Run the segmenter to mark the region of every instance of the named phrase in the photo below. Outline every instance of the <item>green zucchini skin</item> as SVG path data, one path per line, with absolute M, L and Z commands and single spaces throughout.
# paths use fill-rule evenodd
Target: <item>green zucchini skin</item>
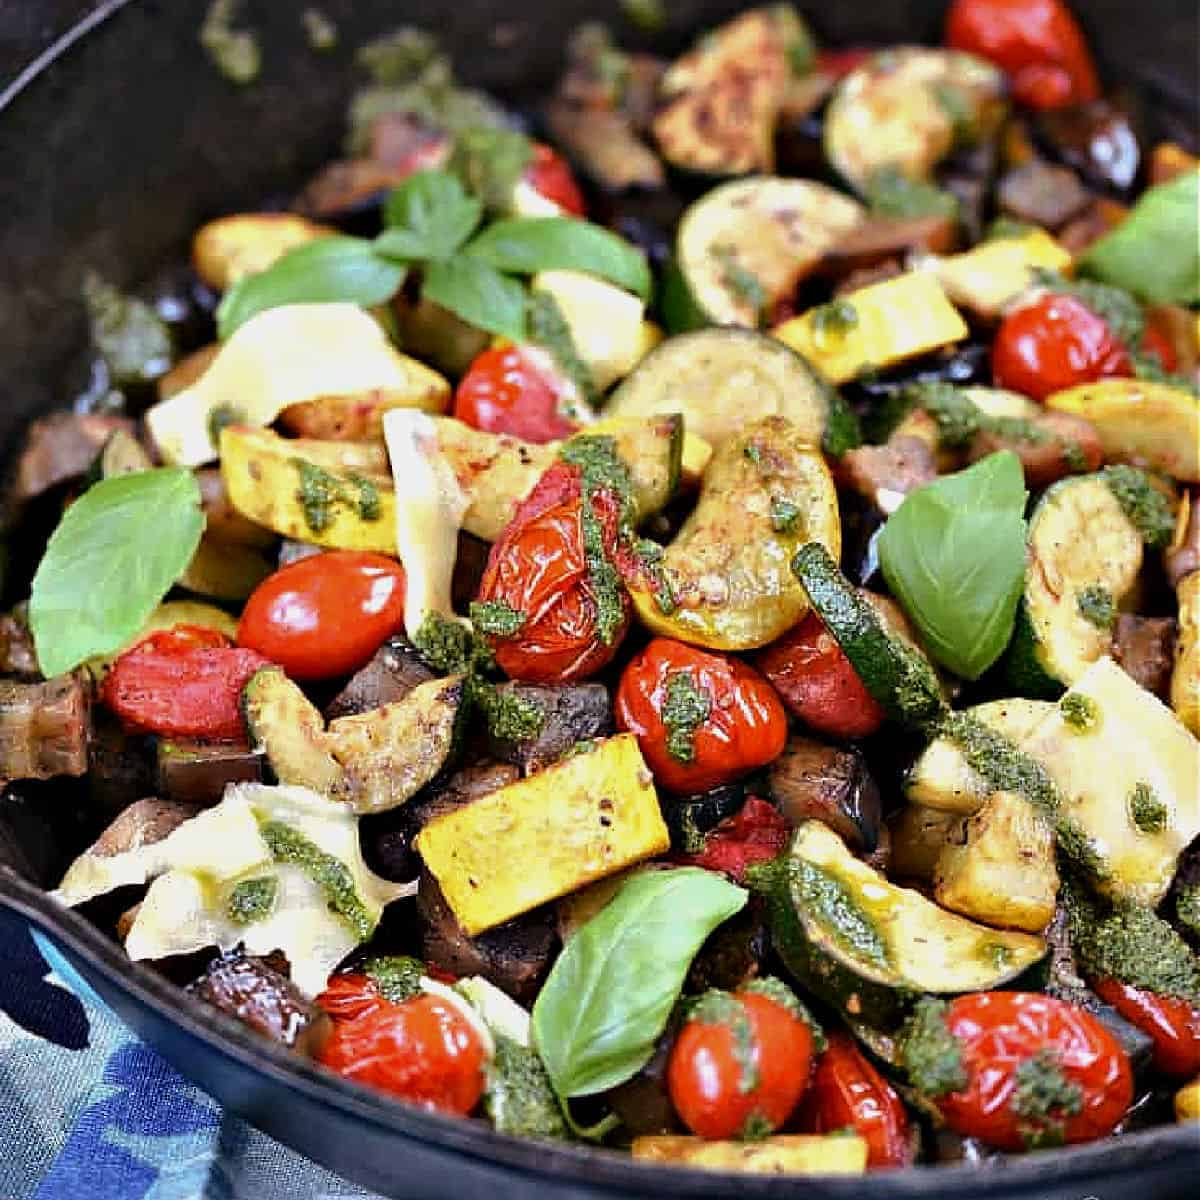
M 1062 696 L 1066 686 L 1047 672 L 1042 665 L 1039 655 L 1039 644 L 1023 598 L 1018 609 L 1012 640 L 1002 664 L 1003 677 L 1010 691 L 1019 696 L 1036 699 L 1053 701 Z

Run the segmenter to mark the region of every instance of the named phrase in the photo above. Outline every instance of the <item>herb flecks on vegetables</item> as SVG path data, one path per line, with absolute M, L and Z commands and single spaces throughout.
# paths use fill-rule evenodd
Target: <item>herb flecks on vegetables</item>
M 1110 590 L 1099 584 L 1091 584 L 1078 591 L 1076 598 L 1076 607 L 1079 615 L 1091 624 L 1102 630 L 1110 630 L 1116 619 L 1116 605 Z
M 477 630 L 489 636 L 501 639 L 508 639 L 516 636 L 527 622 L 525 614 L 513 608 L 503 600 L 492 600 L 484 602 L 472 602 L 469 612 L 472 623 Z
M 1169 545 L 1174 531 L 1175 520 L 1170 501 L 1161 489 L 1155 486 L 1150 476 L 1139 468 L 1121 464 L 1107 467 L 1100 474 L 1129 519 L 1138 530 L 1147 546 L 1153 549 L 1162 549 Z
M 1098 729 L 1100 722 L 1099 708 L 1091 698 L 1081 693 L 1069 692 L 1060 699 L 1058 705 L 1063 721 L 1069 728 L 1078 733 L 1088 733 Z
M 949 712 L 936 732 L 955 744 L 962 752 L 969 766 L 981 776 L 993 790 L 1010 792 L 1022 796 L 1046 817 L 1055 817 L 1061 804 L 1061 796 L 1051 777 L 1037 760 L 1021 751 L 1016 745 L 968 713 Z
M 859 322 L 858 312 L 850 301 L 841 299 L 832 301 L 817 308 L 811 315 L 812 326 L 817 349 L 825 349 L 857 326 Z
M 797 1017 L 807 1025 L 812 1036 L 814 1049 L 818 1053 L 822 1053 L 828 1046 L 822 1027 L 788 985 L 774 975 L 755 978 L 740 986 L 739 991 L 746 993 L 757 994 L 765 996 Z
M 562 1111 L 541 1058 L 533 1048 L 523 1046 L 503 1035 L 495 1035 L 495 1055 L 488 1066 L 484 1106 L 494 1126 L 498 1131 L 518 1136 L 566 1139 L 568 1132 Z
M 717 245 L 712 248 L 712 254 L 719 267 L 722 286 L 753 311 L 755 323 L 762 322 L 767 301 L 767 294 L 760 280 L 740 262 L 736 248 L 728 245 Z
M 425 965 L 419 960 L 410 956 L 372 956 L 363 961 L 360 969 L 374 984 L 384 998 L 393 1003 L 401 1003 L 421 993 L 421 978 L 425 973 Z
M 534 291 L 530 294 L 527 319 L 529 339 L 547 350 L 559 368 L 575 386 L 584 400 L 589 404 L 597 403 L 598 395 L 590 371 L 579 354 L 569 326 L 553 296 L 543 291 Z M 566 416 L 575 415 L 567 411 Z
M 1139 781 L 1132 790 L 1127 800 L 1130 819 L 1134 827 L 1142 834 L 1149 836 L 1157 835 L 1165 830 L 1169 816 L 1167 807 L 1148 782 Z
M 668 676 L 661 715 L 667 734 L 666 744 L 668 753 L 678 762 L 687 763 L 693 761 L 695 755 L 694 740 L 696 731 L 708 720 L 712 710 L 712 700 L 707 690 L 697 685 L 688 672 L 678 671 Z
M 922 997 L 916 1003 L 901 1032 L 898 1046 L 901 1064 L 913 1086 L 923 1095 L 932 1099 L 964 1089 L 968 1083 L 968 1077 L 963 1061 L 961 1045 L 948 1028 L 945 1018 L 947 1003 L 931 997 Z
M 903 218 L 935 215 L 956 218 L 959 211 L 958 201 L 951 193 L 944 191 L 929 183 L 909 178 L 898 169 L 888 167 L 874 172 L 866 184 L 865 194 L 868 205 L 873 215 L 884 217 Z
M 758 1049 L 749 1016 L 740 1000 L 729 992 L 710 988 L 688 1006 L 687 1021 L 709 1026 L 723 1026 L 729 1030 L 733 1044 L 733 1055 L 739 1071 L 738 1089 L 743 1095 L 752 1092 L 759 1084 Z
M 872 964 L 883 965 L 889 961 L 888 946 L 875 924 L 859 905 L 853 893 L 834 875 L 804 860 L 792 859 L 786 865 L 792 888 L 816 920 L 850 953 Z
M 233 887 L 226 903 L 226 914 L 233 923 L 241 925 L 251 924 L 268 916 L 274 908 L 278 890 L 278 880 L 273 876 L 263 876 L 240 881 Z
M 292 460 L 298 474 L 297 496 L 309 529 L 314 533 L 321 533 L 332 524 L 340 507 L 350 510 L 364 521 L 377 521 L 382 513 L 378 489 L 371 480 L 356 474 L 338 476 L 304 459 L 297 458 Z
M 1060 1145 L 1064 1142 L 1064 1118 L 1080 1114 L 1083 1104 L 1083 1091 L 1080 1085 L 1068 1079 L 1063 1072 L 1060 1058 L 1052 1048 L 1044 1048 L 1017 1066 L 1014 1076 L 1015 1086 L 1010 1101 L 1011 1110 L 1023 1119 L 1023 1135 L 1030 1148 Z

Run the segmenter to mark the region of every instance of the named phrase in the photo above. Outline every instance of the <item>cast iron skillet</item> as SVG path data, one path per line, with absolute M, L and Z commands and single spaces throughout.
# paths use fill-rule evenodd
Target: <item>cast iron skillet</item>
M 319 57 L 306 48 L 294 4 L 249 3 L 244 9 L 265 38 L 265 70 L 257 87 L 240 92 L 216 74 L 197 49 L 195 34 L 209 0 L 19 0 L 0 16 L 0 56 L 18 49 L 24 72 L 0 73 L 0 445 L 7 456 L 27 420 L 70 399 L 64 367 L 85 337 L 78 284 L 89 266 L 128 286 L 185 254 L 189 235 L 201 221 L 295 186 L 336 148 L 347 98 L 355 83 L 352 48 L 403 21 L 438 30 L 465 78 L 517 99 L 551 83 L 566 35 L 582 18 L 618 19 L 616 0 L 508 1 L 322 0 L 342 32 L 339 50 Z M 177 988 L 126 958 L 119 946 L 78 915 L 52 906 L 43 893 L 96 832 L 83 795 L 71 786 L 15 785 L 0 796 L 0 902 L 49 936 L 74 967 L 133 1029 L 229 1109 L 346 1177 L 403 1200 L 490 1200 L 499 1195 L 538 1198 L 772 1196 L 802 1193 L 813 1200 L 950 1200 L 954 1198 L 1081 1200 L 1086 1196 L 1159 1200 L 1193 1194 L 1200 1171 L 1200 1130 L 1166 1126 L 1074 1150 L 1037 1154 L 1000 1168 L 941 1167 L 824 1181 L 723 1175 L 636 1166 L 628 1157 L 506 1138 L 477 1123 L 439 1117 L 384 1100 L 291 1057 L 225 1018 L 183 1001 Z M 1197 15 L 1194 0 L 1092 0 L 1076 4 L 1110 76 L 1135 82 L 1171 133 L 1194 143 L 1197 106 Z M 831 42 L 937 40 L 943 2 L 883 0 L 878 4 L 805 5 L 819 33 Z M 726 0 L 671 0 L 667 48 L 741 6 Z M 67 35 L 48 47 L 47 30 Z

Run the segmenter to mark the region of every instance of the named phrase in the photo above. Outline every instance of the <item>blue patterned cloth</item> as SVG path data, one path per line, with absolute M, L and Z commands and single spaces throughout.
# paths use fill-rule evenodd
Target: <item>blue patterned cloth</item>
M 45 961 L 27 927 L 0 909 L 0 1200 L 372 1200 L 368 1193 L 341 1180 L 232 1117 L 137 1038 L 83 986 L 72 991 Z

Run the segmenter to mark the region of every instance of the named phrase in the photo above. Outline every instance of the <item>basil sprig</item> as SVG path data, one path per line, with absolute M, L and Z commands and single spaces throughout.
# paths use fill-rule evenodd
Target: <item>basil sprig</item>
M 688 969 L 701 944 L 715 928 L 746 905 L 747 892 L 714 873 L 693 867 L 639 873 L 626 880 L 613 900 L 579 930 L 562 951 L 534 1005 L 532 1019 L 533 1038 L 560 1100 L 596 1094 L 630 1079 L 649 1059 L 677 1000 Z
M 416 173 L 390 195 L 384 207 L 385 230 L 373 240 L 340 236 L 323 239 L 288 252 L 267 270 L 239 281 L 227 292 L 218 310 L 218 331 L 223 340 L 258 312 L 283 304 L 346 301 L 366 306 L 383 304 L 397 292 L 411 267 L 422 271 L 422 294 L 482 330 L 522 341 L 526 334 L 526 288 L 519 278 L 547 269 L 571 269 L 591 273 L 648 299 L 653 283 L 643 254 L 614 233 L 586 221 L 567 217 L 515 218 L 499 220 L 476 234 L 484 213 L 484 202 L 467 191 L 455 173 L 434 170 Z
M 96 483 L 68 508 L 51 537 L 32 584 L 29 615 L 39 663 L 47 678 L 68 671 L 90 658 L 120 649 L 143 628 L 149 615 L 188 566 L 204 528 L 199 489 L 193 473 L 183 468 L 164 468 L 119 476 Z
M 880 562 L 887 583 L 918 630 L 927 649 L 938 662 L 965 679 L 975 680 L 999 657 L 1011 635 L 1023 583 L 1025 563 L 1025 487 L 1020 460 L 1008 450 L 993 454 L 966 470 L 942 478 L 909 494 L 884 527 L 879 543 Z

